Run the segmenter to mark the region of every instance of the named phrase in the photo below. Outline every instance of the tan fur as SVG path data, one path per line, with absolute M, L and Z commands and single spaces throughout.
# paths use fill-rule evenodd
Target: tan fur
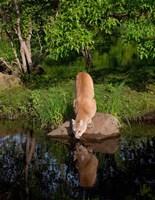
M 94 116 L 96 112 L 96 102 L 94 98 L 94 88 L 93 81 L 91 77 L 88 73 L 84 72 L 79 72 L 76 78 L 75 85 L 75 97 L 73 105 L 76 116 L 76 120 L 72 120 L 73 130 L 74 133 L 76 138 L 80 138 L 82 135 L 91 124 L 92 127 L 92 119 Z
M 80 185 L 83 187 L 91 187 L 95 184 L 96 180 L 98 164 L 98 160 L 94 154 L 88 151 L 88 149 L 82 145 L 76 145 L 76 149 L 74 153 L 74 158 L 76 162 L 76 166 L 78 170 L 79 174 L 80 181 Z

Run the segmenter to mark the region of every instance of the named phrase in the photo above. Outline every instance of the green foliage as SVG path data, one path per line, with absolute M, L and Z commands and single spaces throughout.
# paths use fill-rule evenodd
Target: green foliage
M 136 119 L 141 117 L 145 114 L 150 112 L 151 110 L 155 110 L 154 103 L 155 103 L 153 99 L 154 97 L 154 93 L 137 92 L 125 86 L 123 82 L 120 84 L 113 85 L 111 84 L 99 85 L 95 85 L 95 90 L 96 94 L 95 96 L 97 103 L 97 110 L 100 112 L 106 113 L 110 113 L 116 116 L 121 120 L 122 119 L 127 119 L 134 118 Z
M 109 1 L 107 0 L 99 0 L 95 1 L 87 0 L 79 0 L 81 1 L 74 0 L 64 1 L 66 0 L 58 1 L 51 0 L 49 1 L 45 0 L 41 1 L 37 0 L 21 0 L 18 2 L 20 13 L 20 25 L 22 38 L 26 39 L 30 33 L 29 27 L 32 26 L 32 35 L 31 40 L 32 58 L 37 58 L 42 53 L 46 51 L 50 52 L 52 58 L 57 59 L 66 57 L 68 58 L 79 54 L 81 50 L 85 50 L 97 49 L 102 47 L 106 53 L 110 50 L 111 43 L 117 43 L 121 37 L 125 44 L 129 44 L 136 48 L 138 54 L 141 59 L 154 59 L 155 55 L 154 40 L 154 35 L 155 29 L 154 25 L 155 19 L 155 8 L 154 1 L 142 0 L 137 0 L 133 2 L 125 0 L 117 2 L 114 0 Z M 7 0 L 3 0 L 0 6 L 1 10 L 0 27 L 1 31 L 7 35 L 9 34 L 16 50 L 19 54 L 19 41 L 15 29 L 17 26 L 17 13 L 15 7 L 15 1 Z M 117 54 L 112 57 L 112 60 L 115 56 L 121 64 L 126 65 L 130 58 L 128 57 L 130 49 L 132 53 L 134 49 L 120 45 L 120 49 L 118 48 L 120 54 L 118 55 L 116 50 L 111 50 L 110 54 Z M 4 54 L 3 53 L 4 59 L 8 59 L 12 60 L 15 58 L 10 55 L 11 51 L 8 51 L 8 55 Z M 126 62 L 121 59 L 123 54 L 126 58 Z M 101 43 L 99 48 L 98 43 Z
M 25 118 L 30 117 L 30 112 L 32 115 L 31 104 L 29 100 L 30 92 L 31 91 L 27 89 L 22 87 L 17 87 L 19 88 L 15 88 L 1 91 L 0 94 L 0 117 L 5 118 L 3 117 L 10 119 L 22 118 L 23 117 Z
M 34 0 L 30 1 L 20 0 L 18 3 L 20 11 L 20 15 L 21 35 L 25 40 L 30 33 L 29 30 L 30 24 L 32 27 L 31 48 L 32 52 L 32 58 L 38 58 L 38 56 L 44 52 L 49 51 L 53 59 L 67 58 L 71 61 L 83 50 L 92 50 L 94 49 L 100 52 L 100 47 L 103 51 L 103 59 L 105 59 L 104 65 L 111 66 L 111 60 L 116 60 L 117 64 L 128 66 L 131 60 L 131 54 L 134 53 L 138 54 L 141 59 L 155 59 L 154 36 L 155 8 L 154 1 L 143 0 L 137 0 L 133 2 L 125 0 L 117 2 L 114 0 L 109 1 L 107 0 L 99 0 L 95 1 L 87 0 L 58 1 L 50 0 L 51 1 L 43 0 L 44 1 Z M 19 41 L 14 28 L 17 27 L 17 14 L 15 8 L 15 1 L 7 0 L 3 0 L 0 6 L 2 11 L 0 21 L 0 26 L 1 32 L 5 32 L 6 36 L 9 33 L 17 53 L 20 53 Z M 8 51 L 8 55 L 3 55 L 5 60 L 6 59 L 14 60 L 14 57 L 10 56 L 11 51 Z M 107 59 L 107 52 L 109 52 L 111 59 Z M 122 45 L 122 41 L 126 44 Z M 95 60 L 96 63 L 95 68 L 98 64 Z M 114 44 L 113 48 L 110 47 Z
M 69 80 L 74 80 L 78 72 L 83 71 L 85 71 L 84 63 L 82 63 L 82 60 L 78 59 L 69 63 L 66 62 L 66 63 L 62 61 L 62 63 L 56 62 L 55 62 L 50 58 L 52 57 L 47 57 L 44 62 L 43 65 L 43 67 L 53 83 L 58 83 L 56 84 Z
M 147 20 L 149 19 L 140 19 L 136 20 L 129 20 L 123 25 L 125 30 L 125 34 L 124 36 L 122 35 L 123 38 L 125 43 L 131 43 L 131 42 L 135 44 L 137 48 L 137 52 L 141 59 L 146 58 L 153 58 L 155 57 L 154 38 L 155 27 L 153 22 L 149 21 Z
M 70 52 L 75 51 L 79 53 L 81 49 L 92 49 L 97 47 L 96 45 L 98 42 L 98 38 L 102 35 L 102 43 L 108 44 L 109 37 L 110 35 L 121 36 L 124 42 L 132 44 L 137 48 L 137 52 L 141 59 L 150 57 L 153 58 L 155 54 L 154 49 L 154 24 L 155 18 L 154 5 L 153 1 L 144 1 L 138 0 L 133 3 L 127 1 L 123 1 L 119 2 L 103 0 L 97 1 L 86 1 L 61 1 L 60 5 L 61 11 L 56 18 L 51 17 L 45 28 L 46 32 L 46 41 L 50 52 L 53 58 L 57 59 L 61 57 L 69 56 Z
M 0 40 L 0 57 L 9 62 L 10 62 L 14 59 L 14 55 L 11 47 L 8 41 L 4 40 Z
M 58 1 L 50 0 L 49 1 L 43 0 L 44 1 L 35 0 L 29 1 L 31 0 L 23 0 L 17 1 L 13 0 L 3 0 L 0 5 L 0 32 L 5 36 L 5 40 L 7 40 L 10 42 L 14 52 L 16 52 L 16 55 L 22 67 L 24 62 L 22 54 L 20 57 L 20 55 L 22 46 L 21 45 L 21 41 L 25 41 L 28 49 L 29 50 L 29 54 L 25 59 L 29 56 L 29 60 L 32 59 L 32 62 L 41 57 L 41 55 L 45 53 L 45 44 L 44 37 L 45 33 L 43 27 L 47 20 L 49 15 L 54 15 L 54 11 L 57 7 Z M 2 59 L 8 62 L 9 52 L 7 56 L 3 55 Z M 11 57 L 11 63 L 15 62 L 15 57 Z M 38 62 L 34 62 L 36 68 L 36 63 Z
M 53 87 L 48 89 L 32 90 L 32 91 L 28 89 L 24 88 L 16 88 L 0 92 L 0 117 L 5 118 L 11 119 L 22 118 L 32 118 L 30 117 L 37 119 L 43 125 L 45 125 L 49 123 L 53 126 L 57 125 L 55 124 L 60 124 L 63 120 L 68 118 L 73 112 L 72 106 L 73 96 L 74 93 L 69 90 L 74 90 L 74 88 L 73 84 L 68 83 L 63 86 L 63 88 L 59 87 Z
M 109 72 L 110 70 L 112 75 L 112 72 L 116 72 L 117 70 L 121 72 L 122 71 L 126 71 L 130 69 L 132 64 L 136 65 L 134 57 L 136 53 L 136 49 L 133 45 L 127 44 L 123 44 L 121 40 L 119 38 L 116 43 L 113 45 L 109 46 L 109 49 L 105 52 L 104 48 L 101 52 L 99 51 L 92 51 L 92 57 L 94 68 L 96 71 L 100 69 L 104 70 L 109 69 Z M 100 75 L 101 74 L 98 74 L 98 78 Z M 105 78 L 107 75 L 108 74 L 105 74 Z
M 41 125 L 45 125 L 49 124 L 53 127 L 72 117 L 73 113 L 74 86 L 74 83 L 75 82 L 71 81 L 67 83 L 63 82 L 58 86 L 52 86 L 46 89 L 42 89 L 42 88 L 30 90 L 22 87 L 20 88 L 12 89 L 0 92 L 0 117 L 4 117 L 9 119 L 26 118 L 31 118 L 36 119 Z M 123 82 L 119 84 L 101 84 L 99 85 L 95 84 L 95 97 L 97 104 L 97 112 L 110 113 L 118 117 L 120 120 L 125 119 L 136 118 L 141 117 L 145 114 L 155 110 L 155 90 L 153 85 L 150 92 L 138 92 L 134 91 L 127 87 Z
M 96 93 L 96 96 L 95 96 L 97 103 L 97 108 L 99 112 L 108 113 L 110 113 L 116 116 L 120 116 L 121 109 L 122 103 L 122 99 L 124 87 L 124 83 L 119 84 L 121 85 L 117 85 L 113 86 L 112 84 L 100 85 L 96 85 L 95 89 Z
M 110 50 L 109 51 L 109 58 L 111 61 L 110 65 L 116 67 L 120 69 L 122 68 L 122 69 L 126 67 L 132 63 L 133 63 L 133 55 L 136 54 L 136 50 L 135 47 L 129 44 L 122 44 L 122 41 L 120 40 L 118 40 L 116 44 L 115 42 L 115 45 L 111 46 Z
M 60 5 L 61 9 L 61 13 L 59 13 L 56 19 L 52 17 L 47 24 L 45 28 L 46 32 L 46 41 L 51 54 L 57 60 L 59 57 L 68 56 L 71 51 L 75 51 L 79 53 L 81 49 L 92 49 L 94 46 L 94 39 L 99 32 L 101 31 L 107 34 L 112 34 L 112 30 L 117 26 L 118 20 L 110 16 L 110 10 L 112 10 L 113 5 L 106 0 L 94 1 L 90 1 L 84 0 L 86 1 L 61 1 Z
M 126 9 L 126 13 L 128 13 L 128 17 L 126 19 L 122 24 L 121 29 L 122 27 L 122 37 L 125 43 L 133 43 L 137 48 L 137 52 L 141 59 L 146 58 L 153 58 L 155 57 L 154 44 L 155 46 L 154 39 L 154 35 L 155 29 L 154 25 L 155 19 L 155 5 L 153 0 L 149 1 L 145 0 L 138 0 L 133 3 L 127 3 Z
M 24 74 L 23 79 L 23 80 L 27 87 L 31 88 L 32 89 L 47 89 L 50 87 L 66 84 L 67 81 L 74 80 L 78 72 L 83 71 L 85 71 L 85 67 L 78 65 L 78 61 L 72 65 L 72 63 L 68 65 L 59 65 L 55 63 L 51 66 L 52 60 L 47 58 L 44 63 L 43 66 L 44 69 L 46 73 L 42 75 L 30 74 Z M 80 64 L 80 61 L 79 62 Z
M 32 106 L 35 111 L 36 115 L 36 116 L 41 123 L 42 125 L 46 125 L 48 123 L 52 124 L 54 126 L 59 124 L 63 122 L 64 118 L 65 119 L 73 112 L 72 109 L 71 105 L 72 105 L 73 96 L 69 93 L 68 89 L 69 85 L 68 84 L 64 86 L 63 89 L 58 87 L 49 88 L 48 90 L 34 90 L 31 95 L 32 102 Z

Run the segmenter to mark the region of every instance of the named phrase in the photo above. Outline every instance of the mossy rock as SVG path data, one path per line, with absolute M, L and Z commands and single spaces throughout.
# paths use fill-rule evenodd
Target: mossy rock
M 16 87 L 20 85 L 21 85 L 21 79 L 18 77 L 14 77 L 16 76 L 4 74 L 0 72 L 0 90 L 3 90 L 9 88 Z

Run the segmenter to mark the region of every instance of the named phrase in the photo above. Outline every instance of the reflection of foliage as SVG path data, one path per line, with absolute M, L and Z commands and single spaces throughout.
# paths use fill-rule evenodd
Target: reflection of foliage
M 99 166 L 96 185 L 91 189 L 80 189 L 79 184 L 78 173 L 74 165 L 72 148 L 68 148 L 65 144 L 47 139 L 43 134 L 34 134 L 37 135 L 37 140 L 31 161 L 30 162 L 28 168 L 28 184 L 31 197 L 35 199 L 82 199 L 97 199 L 101 196 L 105 198 L 125 199 L 127 196 L 131 199 L 137 198 L 142 199 L 146 197 L 150 198 L 154 196 L 153 188 L 155 173 L 154 175 L 155 147 L 155 140 L 150 138 L 146 140 L 137 138 L 132 139 L 135 142 L 131 142 L 130 138 L 123 138 L 120 144 L 120 149 L 111 155 L 98 153 L 97 156 L 99 159 Z M 29 134 L 33 137 L 28 137 L 29 133 L 27 129 L 23 133 L 12 136 L 7 136 L 0 139 L 0 199 L 18 199 L 20 194 L 24 200 L 25 198 L 25 181 L 23 171 L 25 167 L 25 161 L 27 141 L 29 141 L 31 146 L 34 135 L 33 133 Z M 5 198 L 7 194 L 9 194 L 9 198 Z
M 15 136 L 4 139 L 1 145 L 2 145 L 1 150 L 1 155 L 0 164 L 1 173 L 0 177 L 1 181 L 0 182 L 3 183 L 10 185 L 9 187 L 14 188 L 18 187 L 18 179 L 22 184 L 23 174 L 24 176 L 23 171 L 25 164 L 25 150 L 24 150 L 28 144 L 26 144 L 26 140 L 28 139 L 26 135 L 15 135 Z M 36 190 L 38 190 L 41 186 L 39 182 L 38 178 L 34 172 L 35 171 L 38 173 L 37 171 L 40 170 L 43 172 L 49 165 L 53 168 L 53 172 L 56 174 L 60 171 L 55 169 L 59 168 L 59 163 L 58 165 L 56 159 L 57 158 L 53 159 L 51 153 L 55 156 L 55 152 L 49 152 L 47 155 L 47 151 L 46 146 L 38 145 L 37 145 L 35 150 L 38 155 L 39 152 L 41 157 L 39 160 L 39 157 L 33 156 L 31 162 L 33 165 L 29 163 L 29 172 L 28 185 Z M 43 173 L 45 178 L 47 174 L 47 177 L 49 180 L 48 170 Z M 56 151 L 59 153 L 59 152 L 63 152 L 64 153 L 66 151 L 62 151 L 59 147 L 60 151 Z M 38 165 L 42 167 L 38 169 Z M 24 185 L 20 187 L 24 189 Z M 8 192 L 13 192 L 12 189 Z M 53 173 L 51 177 L 53 177 Z M 44 180 L 46 183 L 46 179 Z M 54 150 L 54 148 L 51 149 Z M 7 170 L 7 175 L 6 173 Z
M 145 184 L 141 186 L 143 187 L 140 188 L 140 194 L 144 199 L 144 197 L 147 198 L 151 198 L 151 196 L 153 200 L 152 191 L 150 187 L 149 187 Z
M 125 199 L 126 195 L 132 199 L 136 197 L 142 199 L 146 197 L 150 198 L 155 196 L 153 190 L 155 178 L 154 168 L 155 154 L 155 146 L 154 139 L 136 138 L 130 140 L 130 138 L 123 138 L 122 142 L 121 142 L 119 150 L 115 154 L 107 155 L 109 154 L 102 155 L 104 154 L 98 155 L 103 158 L 100 164 L 98 174 L 98 179 L 96 187 L 99 187 L 97 192 L 101 192 L 103 189 L 101 185 L 104 185 L 104 191 L 105 197 L 111 198 L 115 195 L 115 199 Z M 108 191 L 113 191 L 113 194 L 112 194 Z M 121 192 L 120 190 L 121 187 Z

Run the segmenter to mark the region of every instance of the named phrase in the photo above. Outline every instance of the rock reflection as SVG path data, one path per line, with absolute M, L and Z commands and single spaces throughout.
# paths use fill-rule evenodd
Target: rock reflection
M 98 140 L 94 140 L 96 139 L 90 140 L 88 139 L 83 141 L 83 142 L 87 147 L 91 147 L 92 148 L 94 152 L 98 152 L 102 153 L 113 154 L 118 148 L 120 140 L 120 135 L 113 137 L 108 137 L 104 139 Z

